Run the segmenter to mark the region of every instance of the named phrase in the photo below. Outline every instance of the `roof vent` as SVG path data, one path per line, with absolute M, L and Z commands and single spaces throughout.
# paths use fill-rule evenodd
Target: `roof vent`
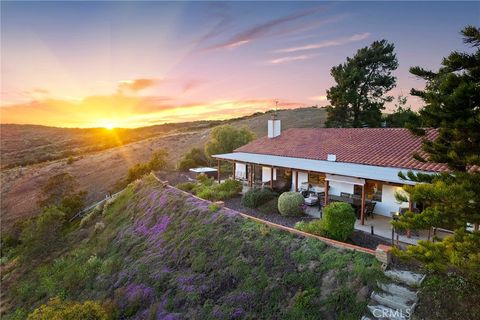
M 334 154 L 328 154 L 327 157 L 327 161 L 330 161 L 335 162 L 336 160 L 336 155 Z

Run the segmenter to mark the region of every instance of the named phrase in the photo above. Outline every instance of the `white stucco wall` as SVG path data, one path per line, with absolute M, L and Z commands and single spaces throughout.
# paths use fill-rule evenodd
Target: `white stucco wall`
M 334 181 L 330 181 L 329 184 L 329 194 L 339 196 L 341 192 L 343 192 L 353 194 L 354 190 L 354 186 L 353 184 L 338 182 Z
M 271 167 L 262 167 L 262 182 L 265 182 L 270 181 L 271 177 Z M 274 181 L 277 180 L 276 175 L 276 168 L 274 168 L 273 173 L 273 179 Z
M 235 167 L 235 178 L 240 179 L 246 179 L 246 164 L 242 163 L 240 163 L 236 162 Z
M 403 192 L 402 187 L 393 186 L 384 184 L 382 188 L 382 202 L 377 202 L 375 208 L 374 213 L 385 216 L 391 217 L 391 212 L 395 212 L 399 210 L 400 207 L 408 207 L 408 202 L 398 202 L 395 197 L 395 192 Z

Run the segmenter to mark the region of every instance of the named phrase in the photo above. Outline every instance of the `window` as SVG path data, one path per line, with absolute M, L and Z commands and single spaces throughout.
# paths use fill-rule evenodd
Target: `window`
M 382 200 L 382 191 L 383 185 L 381 182 L 373 181 L 366 181 L 365 188 L 366 194 L 366 198 L 377 202 L 381 202 Z M 362 193 L 362 186 L 360 185 L 355 185 L 354 188 L 354 194 L 359 195 L 363 194 Z

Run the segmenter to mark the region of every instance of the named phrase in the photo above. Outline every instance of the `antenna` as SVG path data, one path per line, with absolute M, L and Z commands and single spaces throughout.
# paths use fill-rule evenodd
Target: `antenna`
M 275 101 L 275 106 L 274 111 L 272 117 L 272 118 L 276 118 L 277 114 L 278 106 L 278 102 L 279 102 L 277 98 Z

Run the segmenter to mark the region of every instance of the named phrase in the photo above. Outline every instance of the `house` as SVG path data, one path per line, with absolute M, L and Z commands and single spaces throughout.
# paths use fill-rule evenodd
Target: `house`
M 415 182 L 400 179 L 397 173 L 410 171 L 417 173 L 435 173 L 448 170 L 444 164 L 417 161 L 412 156 L 416 153 L 422 154 L 421 145 L 422 139 L 412 134 L 408 129 L 402 128 L 306 128 L 281 130 L 281 120 L 272 117 L 268 122 L 268 135 L 237 149 L 232 153 L 213 155 L 219 161 L 227 161 L 233 163 L 234 177 L 245 181 L 248 186 L 263 185 L 275 186 L 281 182 L 288 190 L 297 191 L 309 188 L 321 193 L 327 204 L 332 197 L 346 194 L 355 195 L 361 201 L 362 225 L 364 220 L 365 202 L 375 202 L 374 214 L 390 217 L 401 208 L 407 207 L 413 209 L 415 203 L 399 203 L 394 194 L 403 192 L 402 186 L 406 184 L 415 184 Z M 431 129 L 426 132 L 426 139 L 434 139 L 437 135 L 437 130 Z

